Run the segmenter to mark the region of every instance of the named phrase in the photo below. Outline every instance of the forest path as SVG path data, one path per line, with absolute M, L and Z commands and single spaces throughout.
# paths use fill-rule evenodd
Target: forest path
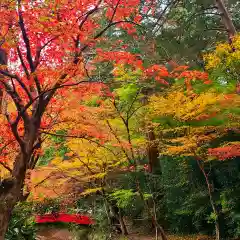
M 50 229 L 45 228 L 40 230 L 39 230 L 37 234 L 37 240 L 72 240 L 73 238 L 72 234 L 66 229 L 60 229 L 48 228 Z
M 72 233 L 67 229 L 47 228 L 43 228 L 39 230 L 37 236 L 37 240 L 72 240 L 74 239 Z M 117 240 L 154 240 L 156 239 L 155 236 L 151 235 L 132 234 L 124 238 L 120 236 L 116 238 L 113 239 Z M 168 238 L 168 240 L 210 240 L 215 239 L 210 237 L 204 236 L 183 236 L 169 235 Z M 82 239 L 85 240 L 87 239 Z

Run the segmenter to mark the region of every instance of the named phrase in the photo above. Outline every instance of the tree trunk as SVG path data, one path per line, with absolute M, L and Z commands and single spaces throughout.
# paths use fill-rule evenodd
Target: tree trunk
M 21 184 L 17 183 L 13 178 L 9 178 L 4 180 L 1 185 L 0 192 L 0 240 L 4 240 L 5 239 L 5 235 L 7 231 L 11 215 L 14 207 L 18 201 L 21 190 Z
M 11 212 L 7 207 L 1 206 L 4 204 L 1 204 L 0 211 L 0 240 L 4 240 L 5 239 L 5 235 L 7 231 L 8 227 L 9 219 L 10 221 Z
M 231 38 L 236 34 L 236 30 L 230 15 L 226 8 L 225 4 L 224 4 L 223 0 L 215 0 L 216 7 L 217 7 L 219 12 L 221 16 L 222 21 L 228 33 L 229 40 L 231 41 Z
M 146 139 L 148 140 L 147 151 L 149 166 L 150 167 L 149 171 L 153 173 L 160 173 L 161 175 L 161 166 L 159 158 L 159 154 L 158 145 L 156 142 L 156 138 L 155 136 L 154 129 L 151 125 L 147 124 L 145 125 L 146 131 Z M 145 96 L 141 100 L 144 105 L 147 105 L 149 101 L 149 97 L 154 93 L 154 89 L 150 88 L 145 88 L 147 89 L 143 89 L 141 93 Z
M 215 225 L 216 239 L 216 240 L 220 240 L 220 233 L 219 220 L 217 219 L 216 218 Z
M 119 209 L 119 213 L 118 216 L 120 217 L 118 217 L 121 229 L 123 235 L 128 235 L 128 233 L 126 225 L 123 219 L 123 217 L 121 213 L 121 209 Z
M 149 171 L 153 173 L 157 173 L 161 174 L 161 167 L 159 157 L 158 144 L 156 142 L 156 138 L 154 132 L 152 128 L 151 127 L 147 133 L 147 137 L 149 142 L 147 151 L 148 153 L 149 167 L 150 167 Z
M 112 222 L 113 220 L 112 225 L 113 225 L 117 223 L 118 227 L 120 224 L 120 229 L 119 229 L 123 235 L 128 235 L 128 232 L 124 221 L 122 216 L 121 211 L 116 205 L 114 202 L 110 202 L 112 203 L 109 203 L 109 206 L 111 210 L 112 216 Z
M 151 217 L 152 224 L 156 231 L 157 233 L 158 231 L 159 230 L 161 237 L 162 240 L 167 240 L 167 237 L 163 228 L 157 221 L 156 215 L 151 212 L 151 209 L 148 203 L 144 198 L 144 196 L 140 188 L 139 183 L 137 183 L 138 187 L 138 192 L 141 199 L 145 205 L 146 207 L 146 209 L 148 213 L 149 217 Z M 155 212 L 155 209 L 154 210 Z
M 220 240 L 220 233 L 219 218 L 219 214 L 214 202 L 212 192 L 212 188 L 208 178 L 208 174 L 205 171 L 204 167 L 200 162 L 200 160 L 196 157 L 197 162 L 199 167 L 203 174 L 207 185 L 209 197 L 210 202 L 213 212 L 214 213 L 216 218 L 215 221 L 215 228 L 216 236 L 216 240 Z
M 0 211 L 1 211 L 0 216 L 0 240 L 4 240 L 5 239 L 5 235 L 7 231 L 8 227 L 8 224 L 10 216 L 8 216 L 8 213 L 2 212 L 1 208 Z
M 5 50 L 0 47 L 0 65 L 7 65 L 7 55 Z M 3 105 L 2 107 L 3 95 L 3 89 L 0 89 L 0 113 L 4 112 L 2 110 Z M 0 75 L 0 76 L 1 81 L 4 77 Z
M 27 163 L 29 162 L 31 154 L 31 150 L 28 154 L 20 152 L 16 157 L 14 162 L 14 166 L 12 172 L 12 176 L 7 178 L 0 182 L 0 240 L 3 240 L 8 228 L 8 226 L 12 212 L 14 208 L 14 207 L 20 199 L 22 194 L 22 190 L 24 183 L 25 176 L 27 167 Z M 29 150 L 33 148 L 29 145 Z

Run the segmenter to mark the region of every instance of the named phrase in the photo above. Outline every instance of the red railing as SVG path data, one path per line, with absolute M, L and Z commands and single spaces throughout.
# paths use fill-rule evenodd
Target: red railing
M 82 215 L 76 214 L 72 214 L 58 213 L 56 214 L 51 214 L 41 215 L 37 215 L 35 219 L 36 223 L 52 223 L 57 222 L 74 223 L 84 225 L 89 225 L 94 224 L 94 222 L 90 217 Z

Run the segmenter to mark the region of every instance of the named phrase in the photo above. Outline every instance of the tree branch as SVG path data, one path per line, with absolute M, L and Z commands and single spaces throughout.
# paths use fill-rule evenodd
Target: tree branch
M 130 145 L 132 157 L 133 160 L 134 158 L 134 152 L 133 150 L 131 138 L 129 125 L 129 121 L 130 117 L 129 119 L 127 115 L 127 119 L 124 119 L 124 118 L 121 113 L 118 109 L 114 98 L 113 104 L 119 116 L 122 120 L 123 123 L 126 129 L 128 140 L 128 142 Z M 137 98 L 137 95 L 136 96 Z
M 81 158 L 75 151 L 71 150 L 73 153 L 74 154 L 73 157 L 77 157 L 77 158 L 87 169 L 90 173 L 94 175 L 95 174 L 96 174 L 88 165 L 88 164 L 81 160 Z
M 90 138 L 85 135 L 83 136 L 69 135 L 65 135 L 53 133 L 48 132 L 44 131 L 41 131 L 41 133 L 48 135 L 59 137 L 68 138 L 70 138 L 83 139 L 95 144 L 100 147 L 104 148 L 110 152 L 115 156 L 116 154 L 109 148 Z
M 143 26 L 139 24 L 134 22 L 135 21 L 126 20 L 123 20 L 119 21 L 110 23 L 103 29 L 97 34 L 96 35 L 93 39 L 95 40 L 97 39 L 105 33 L 110 27 L 115 26 L 122 23 L 129 23 L 133 24 L 142 28 L 144 28 Z M 87 50 L 86 49 L 90 46 L 88 44 L 84 45 L 81 49 L 81 51 Z
M 137 97 L 138 97 L 140 93 L 142 88 L 139 88 L 139 89 L 136 94 L 127 112 L 127 118 L 129 121 L 129 118 L 130 120 L 129 115 L 134 104 L 137 99 Z
M 44 97 L 45 94 L 49 93 L 49 95 L 47 95 L 45 100 L 46 100 L 50 101 L 52 96 L 55 92 L 58 88 L 59 89 L 66 87 L 69 87 L 76 86 L 82 83 L 89 83 L 89 81 L 82 81 L 75 83 L 71 84 L 57 85 L 56 83 L 55 87 L 52 88 L 41 92 L 40 94 L 31 101 L 29 101 L 19 113 L 18 117 L 16 118 L 15 122 L 18 123 L 21 118 L 21 115 L 25 113 L 30 106 L 37 100 L 41 97 Z M 45 105 L 42 104 L 42 112 L 44 107 L 45 110 L 47 104 L 45 102 Z M 51 93 L 52 95 L 50 95 Z M 53 92 L 54 90 L 54 93 Z
M 131 160 L 128 155 L 124 148 L 121 146 L 121 141 L 113 129 L 109 121 L 107 119 L 106 121 L 108 126 L 115 138 L 118 142 L 119 143 L 122 150 L 124 154 L 130 163 Z
M 154 23 L 153 29 L 157 26 L 160 20 L 161 20 L 168 9 L 169 8 L 171 9 L 173 6 L 179 2 L 179 0 L 173 0 L 169 2 L 165 7 L 159 16 L 155 24 Z M 159 29 L 158 27 L 154 32 L 153 34 L 155 34 Z
M 25 73 L 26 76 L 29 80 L 30 75 L 26 66 L 24 62 L 24 60 L 21 52 L 19 46 L 17 46 L 17 51 L 20 61 Z
M 0 164 L 12 174 L 12 169 L 4 163 L 0 161 Z M 0 149 L 0 152 L 2 155 L 2 151 L 10 145 L 13 141 L 11 141 L 7 143 Z
M 36 53 L 34 64 L 34 65 L 35 70 L 40 62 L 40 58 L 42 50 L 49 44 L 55 40 L 62 35 L 60 35 L 60 34 L 56 36 L 55 36 L 49 40 L 44 44 L 43 45 L 38 47 Z
M 51 177 L 55 175 L 50 173 L 48 176 L 36 184 L 34 187 L 35 188 L 42 184 L 47 180 L 51 178 Z
M 18 0 L 18 7 L 19 25 L 22 33 L 23 39 L 23 40 L 25 44 L 27 55 L 27 60 L 29 64 L 31 72 L 32 74 L 36 69 L 33 60 L 31 50 L 30 42 L 28 37 L 27 32 L 25 28 L 25 25 L 22 13 L 21 6 L 21 0 Z M 36 78 L 38 77 L 34 77 L 34 79 L 37 89 L 38 93 L 42 92 L 41 91 L 41 88 L 39 80 Z
M 22 101 L 18 93 L 12 89 L 12 88 L 7 82 L 3 81 L 1 81 L 5 88 L 7 92 L 11 97 L 18 111 L 19 114 L 24 108 L 23 104 L 22 106 Z M 27 113 L 25 111 L 21 116 L 25 122 L 26 123 L 30 122 L 29 121 L 29 117 Z
M 29 100 L 33 100 L 32 97 L 32 96 L 25 84 L 23 82 L 17 75 L 9 73 L 8 71 L 0 70 L 0 74 L 1 74 L 7 77 L 15 79 L 20 85 L 26 93 L 29 99 Z
M 4 163 L 0 161 L 0 165 L 2 166 L 12 174 L 12 169 L 9 167 Z
M 79 30 L 81 30 L 84 24 L 87 20 L 89 16 L 99 9 L 100 3 L 101 5 L 102 0 L 99 0 L 95 7 L 91 10 L 87 12 L 86 16 L 84 18 L 81 22 L 79 26 Z
M 118 0 L 118 1 L 115 7 L 112 15 L 109 23 L 111 24 L 113 21 L 115 15 L 118 7 L 120 3 L 120 0 Z
M 22 34 L 26 49 L 27 53 L 27 59 L 30 66 L 31 72 L 34 72 L 35 69 L 34 68 L 33 60 L 31 51 L 30 42 L 26 31 L 23 17 L 21 7 L 21 0 L 18 0 L 18 10 L 19 24 Z

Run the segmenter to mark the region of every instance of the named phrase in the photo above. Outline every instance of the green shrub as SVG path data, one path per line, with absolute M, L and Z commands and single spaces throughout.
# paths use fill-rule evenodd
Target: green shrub
M 7 233 L 5 237 L 6 240 L 34 240 L 36 237 L 36 226 L 32 212 L 32 205 L 31 203 L 23 202 L 24 203 L 20 203 L 14 208 L 12 216 L 9 225 Z

